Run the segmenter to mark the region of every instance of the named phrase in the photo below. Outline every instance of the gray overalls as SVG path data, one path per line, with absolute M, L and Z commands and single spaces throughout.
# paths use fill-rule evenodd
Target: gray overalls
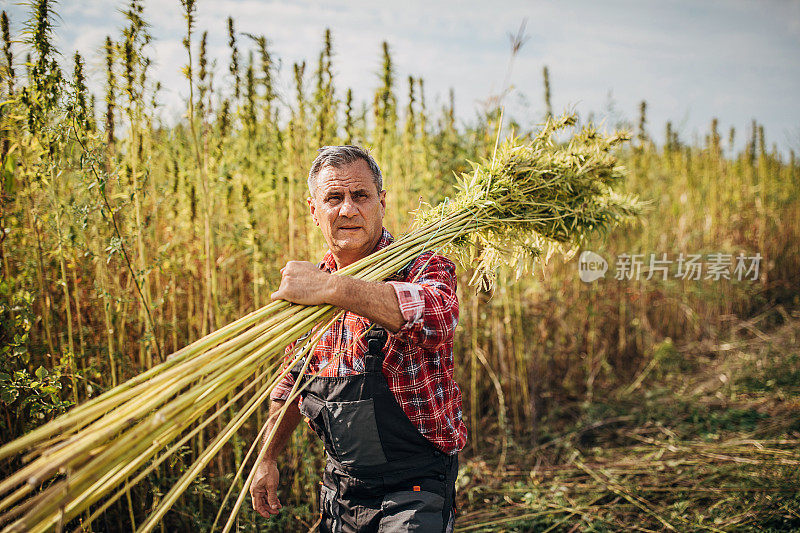
M 458 464 L 457 455 L 444 454 L 419 432 L 406 415 L 390 390 L 382 369 L 387 332 L 376 325 L 365 334 L 368 350 L 364 360 L 365 369 L 363 373 L 342 377 L 316 377 L 308 385 L 302 395 L 300 409 L 312 428 L 323 440 L 327 458 L 320 494 L 322 517 L 320 531 L 334 533 L 361 532 L 443 532 L 451 529 Z M 303 386 L 312 376 L 302 375 Z M 300 368 L 294 367 L 295 378 Z

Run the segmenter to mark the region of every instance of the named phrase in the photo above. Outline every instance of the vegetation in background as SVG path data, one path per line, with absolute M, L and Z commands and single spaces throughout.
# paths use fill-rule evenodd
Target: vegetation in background
M 224 21 L 229 34 L 230 64 L 212 68 L 206 58 L 203 33 L 193 25 L 194 4 L 186 1 L 187 118 L 168 126 L 158 116 L 158 83 L 151 79 L 146 14 L 138 0 L 127 5 L 125 28 L 104 43 L 103 60 L 104 94 L 87 94 L 84 59 L 52 48 L 53 3 L 35 0 L 28 21 L 10 21 L 3 12 L 0 100 L 0 423 L 4 442 L 162 361 L 165 355 L 264 305 L 287 259 L 319 260 L 324 245 L 305 212 L 305 175 L 318 145 L 357 142 L 371 147 L 383 170 L 391 199 L 385 224 L 397 236 L 405 231 L 421 199 L 432 205 L 454 195 L 455 175 L 469 171 L 468 162 L 491 157 L 500 110 L 484 108 L 472 124 L 457 123 L 452 93 L 443 108 L 433 109 L 422 79 L 412 75 L 400 84 L 387 42 L 376 53 L 383 65 L 372 101 L 360 103 L 334 79 L 335 36 L 326 30 L 316 62 L 282 70 L 266 36 L 238 34 L 233 20 Z M 588 285 L 578 279 L 576 261 L 556 262 L 515 282 L 514 272 L 499 267 L 493 293 L 466 288 L 475 271 L 466 264 L 460 275 L 461 316 L 456 341 L 457 374 L 470 431 L 467 457 L 507 457 L 558 440 L 565 420 L 579 420 L 589 405 L 602 406 L 611 393 L 640 393 L 654 379 L 667 380 L 692 370 L 713 353 L 703 342 L 735 334 L 756 338 L 797 307 L 800 282 L 800 167 L 793 152 L 787 158 L 768 145 L 763 127 L 753 122 L 744 151 L 733 153 L 734 130 L 724 139 L 714 119 L 703 143 L 689 145 L 668 122 L 664 146 L 652 142 L 643 101 L 633 143 L 615 153 L 629 173 L 624 192 L 652 200 L 652 209 L 638 226 L 584 244 L 610 261 L 607 277 Z M 643 273 L 639 279 L 613 279 L 614 260 L 622 254 L 762 255 L 758 279 L 687 279 Z M 263 421 L 260 411 L 163 520 L 166 530 L 208 529 L 243 457 L 242 447 L 252 442 Z M 251 512 L 240 513 L 240 527 L 264 530 L 311 527 L 316 511 L 316 483 L 322 464 L 321 449 L 308 432 L 297 433 L 284 465 L 285 522 L 267 523 Z M 203 429 L 199 440 L 160 466 L 94 525 L 102 531 L 138 526 L 190 464 L 204 452 Z M 721 427 L 758 427 L 765 422 L 751 411 L 707 412 L 704 406 L 690 422 L 713 433 Z M 763 368 L 743 378 L 754 395 L 782 390 L 781 372 Z M 11 40 L 23 39 L 29 58 L 13 56 Z M 278 77 L 293 81 L 292 94 L 276 94 Z M 546 114 L 551 114 L 550 73 L 545 70 Z M 535 127 L 516 125 L 516 133 L 525 138 Z M 0 478 L 20 465 L 2 464 Z M 794 438 L 788 425 L 775 438 Z M 660 402 L 678 405 L 668 394 Z M 228 419 L 218 419 L 215 434 Z

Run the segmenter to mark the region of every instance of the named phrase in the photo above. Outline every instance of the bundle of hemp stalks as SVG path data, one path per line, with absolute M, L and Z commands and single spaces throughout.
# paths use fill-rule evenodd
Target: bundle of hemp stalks
M 87 511 L 75 531 L 90 527 L 91 521 L 185 444 L 218 417 L 234 413 L 222 429 L 138 529 L 150 532 L 182 493 L 252 414 L 263 406 L 273 388 L 285 374 L 281 366 L 285 346 L 314 329 L 312 340 L 294 353 L 296 362 L 309 352 L 340 311 L 328 305 L 304 306 L 277 300 L 172 354 L 165 362 L 88 401 L 0 449 L 0 460 L 26 452 L 24 465 L 0 483 L 0 525 L 5 524 L 4 532 L 61 530 L 70 520 Z M 509 138 L 496 148 L 492 160 L 473 165 L 474 171 L 460 177 L 456 198 L 417 212 L 415 228 L 389 246 L 337 272 L 368 281 L 384 280 L 425 251 L 452 253 L 476 271 L 473 281 L 491 285 L 496 267 L 505 262 L 521 272 L 557 251 L 570 256 L 593 233 L 604 232 L 639 213 L 642 205 L 635 197 L 618 195 L 612 188 L 625 174 L 610 151 L 627 137 L 621 134 L 606 137 L 589 126 L 578 130 L 568 142 L 556 142 L 556 133 L 576 124 L 572 115 L 548 121 L 531 139 Z M 223 530 L 231 527 L 251 481 L 252 471 Z M 255 447 L 255 442 L 232 482 L 233 488 Z

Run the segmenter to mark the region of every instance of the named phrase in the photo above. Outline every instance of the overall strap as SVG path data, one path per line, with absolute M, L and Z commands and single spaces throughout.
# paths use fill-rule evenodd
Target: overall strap
M 367 350 L 364 361 L 365 368 L 365 372 L 380 372 L 385 354 L 385 346 L 388 339 L 388 332 L 382 327 L 377 324 L 373 323 L 372 326 L 365 335 L 365 341 L 367 346 Z

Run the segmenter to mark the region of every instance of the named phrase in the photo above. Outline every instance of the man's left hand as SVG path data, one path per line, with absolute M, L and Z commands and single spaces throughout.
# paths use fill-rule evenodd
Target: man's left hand
M 326 298 L 329 290 L 331 274 L 320 270 L 313 263 L 305 261 L 290 261 L 281 270 L 282 277 L 279 289 L 270 295 L 272 300 L 282 299 L 291 302 L 304 305 L 317 305 L 327 303 Z

